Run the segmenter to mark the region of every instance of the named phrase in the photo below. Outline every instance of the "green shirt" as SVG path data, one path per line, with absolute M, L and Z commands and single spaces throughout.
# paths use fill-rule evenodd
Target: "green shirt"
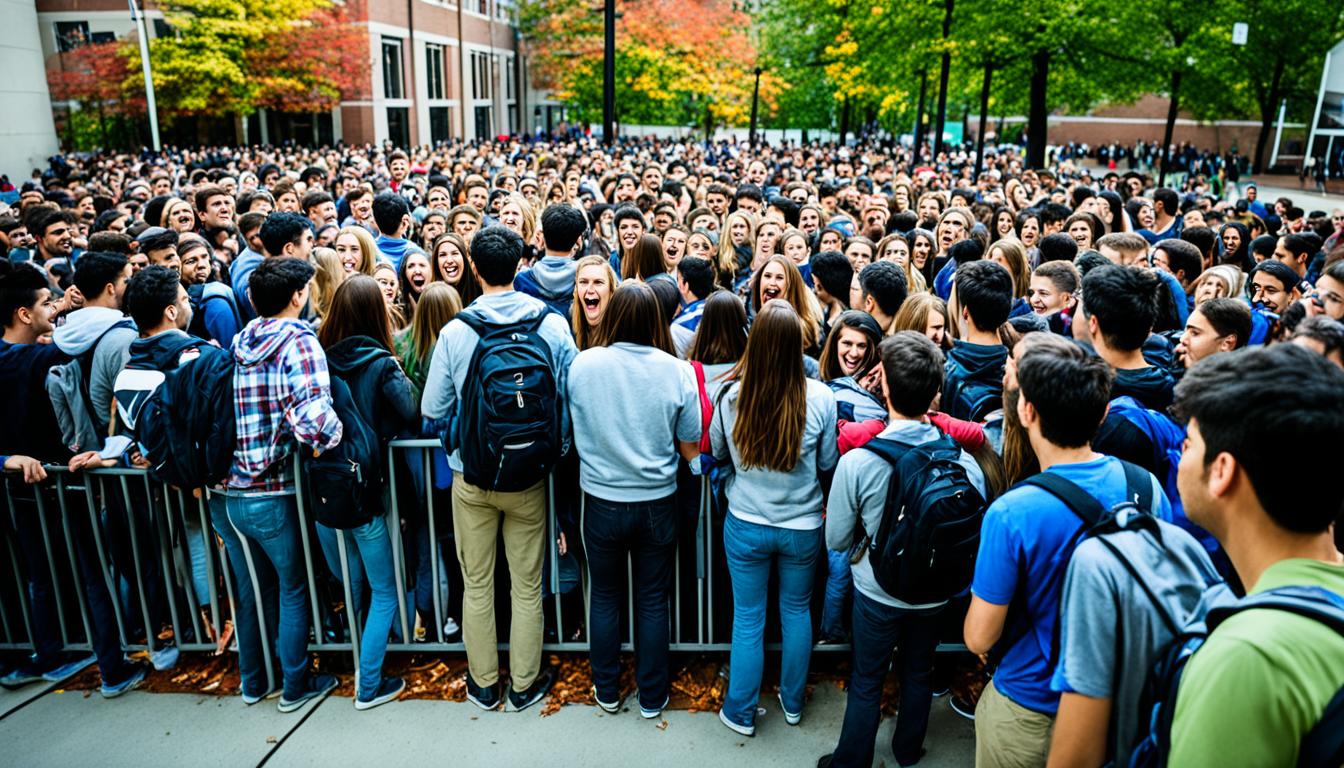
M 1242 612 L 1222 623 L 1190 660 L 1177 695 L 1170 766 L 1295 766 L 1301 740 L 1318 721 L 1328 703 L 1344 684 L 1344 639 L 1331 628 L 1312 619 L 1277 610 L 1263 609 Z M 1307 559 L 1291 559 L 1276 563 L 1265 571 L 1251 593 L 1289 585 L 1319 586 L 1344 595 L 1344 567 Z

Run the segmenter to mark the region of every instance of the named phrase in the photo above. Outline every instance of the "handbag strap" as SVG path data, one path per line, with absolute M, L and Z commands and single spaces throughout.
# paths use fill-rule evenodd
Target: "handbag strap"
M 704 367 L 700 361 L 692 361 L 691 364 L 695 372 L 701 409 L 702 432 L 700 442 L 700 453 L 705 454 L 711 453 L 710 436 L 710 426 L 714 409 L 707 392 Z

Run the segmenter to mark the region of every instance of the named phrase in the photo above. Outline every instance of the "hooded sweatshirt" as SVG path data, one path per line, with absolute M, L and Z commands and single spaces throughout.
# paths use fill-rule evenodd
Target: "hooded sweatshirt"
M 141 409 L 154 391 L 165 381 L 165 373 L 200 357 L 199 345 L 207 342 L 178 330 L 172 330 L 144 338 L 138 339 L 130 345 L 128 364 L 116 378 L 114 387 L 120 423 L 127 429 L 134 430 Z
M 522 271 L 515 277 L 514 286 L 515 290 L 537 298 L 546 303 L 550 309 L 565 318 L 569 317 L 575 289 L 576 262 L 568 257 L 546 255 L 531 267 Z
M 1112 398 L 1127 396 L 1132 397 L 1146 408 L 1164 413 L 1172 403 L 1175 380 L 1167 370 L 1154 366 L 1136 369 L 1117 370 L 1111 394 Z
M 359 335 L 344 338 L 326 350 L 327 362 L 331 374 L 338 376 L 348 385 L 359 414 L 383 441 L 414 433 L 419 422 L 419 411 L 414 387 L 399 365 L 395 356 L 371 337 Z
M 68 315 L 65 324 L 53 331 L 53 343 L 69 357 L 77 357 L 93 350 L 92 367 L 88 374 L 89 387 L 88 394 L 94 410 L 90 415 L 95 433 L 105 436 L 113 402 L 113 393 L 116 377 L 125 366 L 130 354 L 129 348 L 139 335 L 134 323 L 119 310 L 105 307 L 86 307 Z M 88 450 L 98 450 L 101 444 L 84 446 Z
M 424 254 L 424 250 L 407 239 L 379 236 L 376 241 L 377 248 L 381 253 L 396 270 L 400 271 L 402 261 L 407 254 L 414 253 Z
M 964 382 L 971 381 L 988 385 L 1001 394 L 1005 365 L 1008 355 L 1008 349 L 1001 345 L 984 345 L 957 340 L 946 355 L 944 393 L 952 391 L 955 385 L 964 387 Z M 940 408 L 945 412 L 962 418 L 966 407 L 944 401 Z M 980 420 L 989 412 L 976 414 L 965 414 L 964 418 Z M 989 406 L 990 411 L 1000 406 L 995 403 Z
M 259 318 L 250 322 L 236 337 L 232 351 L 237 367 L 234 377 L 234 405 L 237 433 L 237 446 L 226 486 L 233 489 L 263 492 L 292 492 L 293 475 L 277 462 L 293 449 L 295 440 L 323 451 L 339 444 L 343 427 L 333 408 L 326 357 L 308 323 L 290 318 Z

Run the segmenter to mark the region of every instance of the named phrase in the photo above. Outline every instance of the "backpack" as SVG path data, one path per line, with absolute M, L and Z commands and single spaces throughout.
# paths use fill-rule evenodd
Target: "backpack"
M 547 476 L 559 456 L 561 443 L 558 388 L 550 348 L 538 332 L 549 313 L 544 311 L 534 318 L 510 325 L 491 325 L 469 310 L 456 316 L 481 337 L 472 355 L 458 404 L 455 434 L 466 481 L 485 490 L 516 492 L 530 488 Z
M 107 435 L 100 434 L 96 426 L 95 416 L 102 417 L 110 416 L 113 404 L 109 402 L 101 405 L 93 403 L 90 392 L 94 358 L 97 350 L 107 335 L 116 329 L 135 329 L 135 322 L 125 317 L 104 330 L 89 348 L 67 362 L 50 367 L 46 379 L 46 387 L 61 429 L 63 442 L 76 453 L 99 446 Z
M 980 380 L 972 377 L 972 373 L 954 358 L 949 357 L 946 362 L 945 384 L 940 403 L 940 409 L 954 418 L 981 423 L 990 413 L 1002 406 L 1002 376 L 993 381 Z
M 192 312 L 192 319 L 187 332 L 202 339 L 211 339 L 212 335 L 205 323 L 206 307 L 212 302 L 223 302 L 228 308 L 234 320 L 235 328 L 241 329 L 246 325 L 237 306 L 231 289 L 221 283 L 195 284 L 187 288 L 188 296 Z M 228 346 L 233 339 L 216 339 L 222 346 Z M 217 285 L 223 290 L 208 290 L 211 285 Z
M 1151 671 L 1143 699 L 1141 713 L 1147 713 L 1151 731 L 1132 751 L 1130 765 L 1134 768 L 1167 765 L 1171 747 L 1171 732 L 1180 682 L 1189 660 L 1222 622 L 1242 611 L 1253 609 L 1272 609 L 1292 613 L 1319 621 L 1344 636 L 1344 597 L 1317 586 L 1285 586 L 1245 597 L 1232 603 L 1211 608 L 1203 621 L 1192 624 L 1170 644 L 1166 653 Z M 1344 687 L 1327 704 L 1319 722 L 1302 738 L 1297 765 L 1303 768 L 1333 768 L 1344 764 Z
M 232 465 L 236 441 L 233 382 L 235 365 L 231 353 L 197 338 L 193 343 L 201 353 L 195 360 L 164 372 L 164 380 L 146 400 L 134 422 L 134 434 L 144 456 L 151 464 L 149 474 L 157 481 L 185 489 L 191 489 L 214 486 L 226 477 Z
M 960 461 L 961 448 L 951 437 L 939 430 L 940 437 L 932 441 L 914 446 L 887 438 L 874 438 L 862 447 L 890 464 L 892 472 L 882 518 L 867 547 L 873 574 L 883 591 L 901 601 L 914 605 L 941 602 L 964 592 L 970 585 L 974 571 L 986 501 L 973 485 Z
M 1074 551 L 1084 538 L 1103 536 L 1106 532 L 1147 525 L 1154 500 L 1150 475 L 1144 468 L 1120 459 L 1125 475 L 1128 499 L 1107 510 L 1089 493 L 1075 483 L 1055 473 L 1042 472 L 1022 481 L 1014 487 L 1035 486 L 1053 495 L 1084 523 L 1073 533 L 1063 548 L 1062 561 L 1049 582 L 1044 585 L 1043 594 L 1053 594 L 1061 587 Z M 1011 624 L 989 653 L 989 667 L 993 668 L 1016 643 L 1031 632 L 1025 587 L 1027 583 L 1026 562 L 1019 561 L 1018 588 L 1012 598 L 1008 612 Z M 1061 622 L 1056 618 L 1047 667 L 1053 670 L 1059 656 Z M 1107 548 L 1125 563 L 1142 588 L 1147 588 L 1142 579 L 1113 544 Z M 1181 627 L 1172 627 L 1173 633 Z
M 314 458 L 306 458 L 304 477 L 308 501 L 316 522 L 333 529 L 354 529 L 364 525 L 383 513 L 381 497 L 383 471 L 378 436 L 360 414 L 348 385 L 341 377 L 331 374 L 330 387 L 334 410 L 342 424 L 342 437 L 337 445 Z

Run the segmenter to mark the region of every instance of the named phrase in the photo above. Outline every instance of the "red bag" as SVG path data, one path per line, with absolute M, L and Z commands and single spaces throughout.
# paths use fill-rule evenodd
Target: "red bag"
M 692 361 L 691 364 L 695 371 L 699 396 L 701 405 L 702 421 L 702 435 L 700 441 L 700 453 L 707 455 L 712 453 L 710 437 L 710 425 L 713 413 L 713 406 L 707 393 L 703 364 L 697 361 Z

